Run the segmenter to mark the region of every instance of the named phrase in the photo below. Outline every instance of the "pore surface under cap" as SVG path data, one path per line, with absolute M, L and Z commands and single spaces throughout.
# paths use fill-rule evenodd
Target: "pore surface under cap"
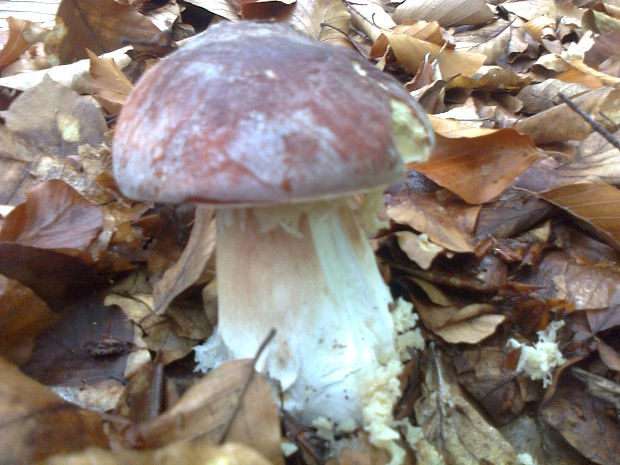
M 219 24 L 210 28 L 181 49 L 162 60 L 144 75 L 134 89 L 122 111 L 115 131 L 114 148 L 114 173 L 121 191 L 130 198 L 167 202 L 196 201 L 225 204 L 254 204 L 311 200 L 364 190 L 393 182 L 403 174 L 403 165 L 393 139 L 392 124 L 392 103 L 397 100 L 409 108 L 414 119 L 419 120 L 417 108 L 408 94 L 396 80 L 378 70 L 351 51 L 318 43 L 285 25 L 240 22 Z

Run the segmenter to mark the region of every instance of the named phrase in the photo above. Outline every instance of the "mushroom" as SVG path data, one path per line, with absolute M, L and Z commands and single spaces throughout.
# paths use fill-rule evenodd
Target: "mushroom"
M 382 392 L 377 383 L 379 371 L 394 379 L 401 367 L 395 345 L 395 331 L 388 308 L 393 299 L 379 271 L 367 239 L 347 202 L 353 193 L 377 191 L 405 176 L 404 162 L 427 160 L 433 141 L 432 129 L 424 114 L 399 82 L 376 68 L 349 49 L 321 44 L 285 25 L 245 22 L 216 24 L 147 71 L 135 87 L 121 113 L 115 132 L 113 156 L 114 175 L 122 192 L 129 198 L 174 203 L 190 201 L 215 205 L 218 229 L 216 261 L 219 324 L 213 337 L 195 350 L 200 369 L 210 368 L 215 360 L 252 357 L 272 327 L 278 332 L 259 362 L 260 370 L 279 383 L 285 408 L 307 424 L 322 416 L 342 426 L 360 423 L 368 427 L 371 398 Z M 395 397 L 390 395 L 386 408 L 389 415 Z

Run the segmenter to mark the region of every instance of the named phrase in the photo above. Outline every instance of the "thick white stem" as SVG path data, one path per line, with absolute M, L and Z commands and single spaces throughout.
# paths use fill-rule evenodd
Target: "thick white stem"
M 372 250 L 345 202 L 318 202 L 296 206 L 243 209 L 221 209 L 218 213 L 217 269 L 219 309 L 218 334 L 233 358 L 252 357 L 272 327 L 278 332 L 261 363 L 261 370 L 280 382 L 284 395 L 284 407 L 308 424 L 321 415 L 339 423 L 351 418 L 360 423 L 364 401 L 368 396 L 367 388 L 377 370 L 395 358 L 394 329 L 388 306 L 392 299 L 379 273 Z

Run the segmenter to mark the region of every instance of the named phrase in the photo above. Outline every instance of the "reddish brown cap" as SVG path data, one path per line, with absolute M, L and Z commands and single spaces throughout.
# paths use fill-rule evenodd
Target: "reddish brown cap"
M 404 170 L 394 133 L 394 114 L 397 107 L 400 120 L 405 107 L 405 120 L 414 122 L 425 146 L 430 149 L 432 133 L 427 120 L 401 84 L 348 49 L 321 44 L 285 25 L 243 22 L 222 23 L 210 28 L 179 50 L 162 60 L 144 75 L 131 94 L 120 115 L 114 138 L 114 173 L 121 191 L 130 198 L 166 202 L 196 201 L 221 204 L 260 204 L 305 201 L 351 193 L 385 185 L 402 177 Z

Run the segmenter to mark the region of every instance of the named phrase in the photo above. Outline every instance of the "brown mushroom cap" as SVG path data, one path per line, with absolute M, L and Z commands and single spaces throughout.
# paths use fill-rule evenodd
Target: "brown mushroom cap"
M 406 117 L 423 127 L 423 134 L 431 131 L 420 110 L 399 82 L 374 67 L 349 49 L 321 44 L 285 25 L 243 22 L 222 23 L 212 27 L 145 73 L 131 94 L 120 115 L 114 138 L 114 173 L 121 191 L 130 198 L 166 202 L 196 201 L 219 204 L 246 205 L 308 201 L 356 192 L 388 184 L 403 176 L 404 168 L 393 134 L 394 101 L 412 115 Z

